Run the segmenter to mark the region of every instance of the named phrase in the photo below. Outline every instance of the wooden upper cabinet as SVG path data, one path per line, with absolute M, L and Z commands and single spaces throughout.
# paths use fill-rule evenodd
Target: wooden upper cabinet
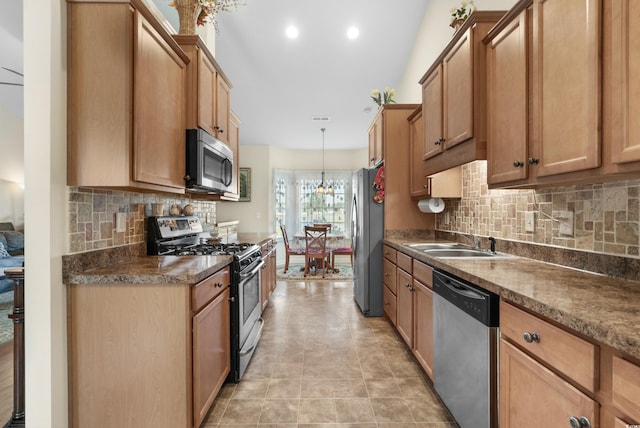
M 409 122 L 410 138 L 410 162 L 409 166 L 410 170 L 410 193 L 412 197 L 420 197 L 428 195 L 428 181 L 425 175 L 423 155 L 424 149 L 424 118 L 422 114 L 422 106 L 419 106 L 413 114 L 408 118 Z
M 144 6 L 138 3 L 95 3 L 76 1 L 68 3 L 68 153 L 68 185 L 98 187 L 115 187 L 184 193 L 184 149 L 186 64 L 189 60 Z
M 421 79 L 423 103 L 423 114 L 425 118 L 425 173 L 430 175 L 479 159 L 486 159 L 486 73 L 485 50 L 482 39 L 505 13 L 498 11 L 475 11 L 465 22 L 438 58 Z
M 443 108 L 442 87 L 443 83 L 442 74 L 442 65 L 438 64 L 425 80 L 422 87 L 422 96 L 424 124 L 424 138 L 423 159 L 428 159 L 442 152 L 443 147 L 442 143 L 443 137 Z
M 492 184 L 510 182 L 527 178 L 529 165 L 528 160 L 528 90 L 527 69 L 528 47 L 527 10 L 525 9 L 503 29 L 496 34 L 488 36 L 487 51 L 487 183 Z
M 188 80 L 187 85 L 188 89 L 187 104 L 187 128 L 193 128 L 200 127 L 223 142 L 229 145 L 230 95 L 231 84 L 202 39 L 196 35 L 173 35 L 175 39 L 191 60 L 188 66 Z
M 371 168 L 377 166 L 384 160 L 383 145 L 383 108 L 380 108 L 376 114 L 373 121 L 368 130 L 368 140 L 369 144 L 368 148 L 369 158 L 369 167 Z
M 632 0 L 613 0 L 605 2 L 604 39 L 604 107 L 603 112 L 605 132 L 605 145 L 611 149 L 611 161 L 615 167 L 621 169 L 633 167 L 636 171 L 640 168 L 638 163 L 634 165 L 629 163 L 640 161 L 640 122 L 636 119 L 640 114 L 640 81 L 637 77 L 640 73 L 640 28 L 631 24 L 640 19 L 640 3 Z
M 240 120 L 236 114 L 232 111 L 229 111 L 229 123 L 227 136 L 229 141 L 227 142 L 233 153 L 234 161 L 232 182 L 231 186 L 233 190 L 232 193 L 239 195 L 239 146 Z
M 215 135 L 218 139 L 229 145 L 228 129 L 229 127 L 229 118 L 230 92 L 231 86 L 219 72 L 216 78 L 216 106 L 215 113 L 216 121 L 214 127 L 216 132 Z
M 599 167 L 601 163 L 600 126 L 600 42 L 601 0 L 535 0 L 533 6 L 533 59 L 532 70 L 534 90 L 533 119 L 536 126 L 534 141 L 534 157 L 539 159 L 539 164 L 535 167 L 537 177 L 561 174 Z
M 136 14 L 135 38 L 136 42 L 134 74 L 134 136 L 133 155 L 134 161 L 133 180 L 179 188 L 184 188 L 185 154 L 185 98 L 186 68 L 185 61 L 164 41 L 156 30 L 140 14 Z
M 216 68 L 204 50 L 198 48 L 197 55 L 198 62 L 197 73 L 197 80 L 198 84 L 197 91 L 188 93 L 194 97 L 192 103 L 196 104 L 198 109 L 197 114 L 197 124 L 190 129 L 198 126 L 204 129 L 212 135 L 215 135 L 215 125 L 216 121 L 215 114 L 216 78 L 217 74 Z
M 448 149 L 473 137 L 473 66 L 474 68 L 472 46 L 474 33 L 470 27 L 464 32 L 462 36 L 443 59 L 444 91 L 444 148 Z

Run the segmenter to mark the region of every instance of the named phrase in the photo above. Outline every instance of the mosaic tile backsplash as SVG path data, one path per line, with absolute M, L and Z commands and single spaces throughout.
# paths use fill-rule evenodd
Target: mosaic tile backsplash
M 184 206 L 190 203 L 195 209 L 195 214 L 199 216 L 206 230 L 214 230 L 216 221 L 216 203 L 208 201 L 197 201 L 185 196 L 162 194 L 126 192 L 79 187 L 68 187 L 68 225 L 69 231 L 68 254 L 79 253 L 95 250 L 145 242 L 146 226 L 145 218 L 153 214 L 154 209 L 162 209 L 162 215 L 169 215 L 169 210 L 172 205 Z M 126 226 L 124 232 L 116 232 L 116 213 L 126 213 Z
M 535 190 L 529 189 L 523 190 L 489 189 L 486 180 L 486 161 L 477 161 L 463 166 L 463 195 L 461 199 L 445 201 L 445 211 L 436 216 L 436 230 L 457 232 L 498 238 L 629 257 L 640 257 L 640 179 L 628 180 L 601 184 L 581 185 Z M 525 215 L 532 211 L 534 219 L 534 232 L 525 231 Z M 569 223 L 573 216 L 573 228 Z

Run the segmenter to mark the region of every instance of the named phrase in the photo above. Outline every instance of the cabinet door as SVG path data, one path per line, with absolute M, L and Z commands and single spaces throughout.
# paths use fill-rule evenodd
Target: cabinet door
M 369 167 L 372 167 L 374 165 L 376 156 L 375 157 L 376 141 L 376 129 L 377 123 L 374 121 L 368 132 L 368 147 L 369 163 Z
M 503 339 L 500 340 L 500 426 L 505 427 L 531 428 L 548 427 L 562 427 L 569 426 L 568 421 L 570 417 L 580 418 L 585 417 L 589 420 L 593 428 L 598 427 L 597 403 Z
M 136 11 L 135 39 L 134 96 L 134 135 L 133 154 L 134 160 L 133 177 L 135 181 L 180 188 L 184 188 L 185 152 L 185 122 L 186 66 L 184 62 L 141 15 Z
M 611 91 L 610 102 L 612 121 L 611 128 L 612 162 L 621 163 L 640 161 L 640 123 L 637 119 L 640 115 L 640 80 L 636 77 L 640 75 L 640 28 L 631 24 L 640 20 L 640 2 L 629 0 L 612 0 L 610 3 L 612 20 L 610 32 L 611 36 L 611 73 L 609 85 Z
M 474 63 L 471 49 L 473 45 L 473 33 L 470 27 L 445 57 L 443 61 L 444 85 L 444 139 L 445 149 L 448 149 L 473 137 L 473 69 Z
M 396 286 L 397 280 L 396 265 L 386 258 L 383 258 L 383 282 L 395 296 L 397 287 Z M 395 255 L 395 249 L 394 252 Z
M 209 59 L 206 54 L 199 48 L 198 53 L 198 116 L 197 120 L 198 125 L 212 135 L 215 135 L 214 125 L 215 127 L 215 100 L 216 78 L 217 72 L 214 65 Z
M 375 134 L 375 138 L 374 165 L 379 164 L 384 158 L 384 112 L 376 118 Z
M 488 131 L 487 154 L 488 164 L 487 178 L 489 184 L 508 182 L 527 178 L 528 164 L 527 160 L 528 148 L 528 127 L 527 43 L 526 10 L 497 36 L 487 46 L 487 65 Z
M 424 150 L 423 159 L 428 159 L 438 154 L 442 151 L 443 125 L 442 121 L 443 109 L 442 89 L 443 83 L 442 74 L 442 67 L 440 64 L 424 82 L 422 90 L 424 127 Z
M 412 197 L 426 196 L 428 193 L 427 179 L 425 175 L 423 158 L 425 142 L 424 135 L 424 120 L 422 114 L 420 113 L 410 121 L 410 192 Z
M 194 426 L 199 427 L 227 376 L 230 370 L 230 306 L 229 302 L 230 292 L 228 288 L 202 310 L 193 317 L 193 398 Z
M 413 281 L 411 275 L 401 269 L 397 269 L 397 290 L 396 294 L 397 302 L 397 312 L 396 316 L 397 322 L 396 326 L 398 331 L 410 348 L 413 347 L 413 291 L 412 283 Z
M 239 157 L 239 135 L 240 119 L 230 110 L 229 117 L 228 144 L 233 153 L 233 174 L 231 186 L 232 190 L 231 192 L 239 196 L 239 166 L 240 162 Z
M 271 289 L 271 293 L 269 294 L 272 294 L 276 287 L 277 283 L 277 253 L 275 247 L 275 241 L 274 243 L 274 248 L 272 252 L 270 257 L 271 269 L 271 279 L 270 283 Z
M 601 162 L 600 123 L 600 65 L 599 61 L 601 0 L 536 0 L 533 10 L 533 42 L 534 110 L 534 121 L 537 125 L 535 140 L 535 157 L 540 158 L 535 174 L 543 176 L 572 172 L 598 167 Z
M 396 318 L 397 312 L 396 297 L 386 285 L 383 288 L 383 300 L 384 312 L 388 318 L 394 326 L 398 323 Z
M 414 279 L 413 284 L 414 291 L 413 295 L 414 337 L 413 350 L 417 359 L 431 380 L 433 380 L 433 297 L 432 290 L 420 282 Z
M 216 131 L 216 137 L 228 145 L 229 110 L 230 87 L 218 72 L 216 79 L 216 106 L 215 110 L 216 122 L 214 128 Z

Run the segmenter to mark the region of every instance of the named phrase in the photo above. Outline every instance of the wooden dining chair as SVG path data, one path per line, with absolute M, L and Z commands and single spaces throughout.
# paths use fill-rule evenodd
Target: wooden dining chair
M 323 227 L 327 228 L 327 232 L 330 233 L 331 233 L 331 229 L 332 227 L 331 223 L 315 223 L 314 222 L 313 227 Z
M 290 256 L 304 256 L 306 251 L 305 252 L 305 248 L 299 247 L 292 247 L 289 242 L 285 226 L 282 225 L 280 226 L 282 233 L 285 249 L 285 264 L 284 268 L 283 273 L 287 272 L 289 265 Z
M 322 276 L 324 279 L 328 261 L 329 253 L 326 246 L 327 240 L 327 227 L 317 227 L 305 226 L 305 240 L 306 244 L 305 253 L 305 264 L 304 277 L 306 277 L 312 264 L 316 267 L 316 273 L 320 264 L 322 268 Z
M 331 266 L 335 268 L 335 256 L 349 255 L 352 268 L 353 268 L 353 248 L 349 247 L 338 247 L 340 248 L 336 248 L 332 249 L 331 254 Z

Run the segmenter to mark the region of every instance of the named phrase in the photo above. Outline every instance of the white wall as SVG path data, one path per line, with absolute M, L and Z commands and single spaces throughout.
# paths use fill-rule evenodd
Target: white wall
M 27 262 L 25 296 L 26 317 L 25 330 L 26 426 L 37 428 L 46 427 L 59 428 L 68 427 L 66 304 L 66 290 L 62 282 L 62 256 L 65 250 L 66 218 L 66 2 L 60 1 L 24 0 L 24 56 L 25 84 L 24 88 L 25 110 L 24 118 L 25 188 L 25 258 Z
M 240 144 L 240 167 L 246 167 L 251 168 L 251 202 L 219 202 L 216 206 L 216 217 L 218 222 L 233 220 L 240 220 L 239 232 L 274 232 L 275 216 L 275 206 L 273 184 L 273 169 L 321 170 L 322 166 L 322 152 L 318 150 L 294 150 L 265 146 L 245 146 Z M 325 171 L 334 170 L 354 170 L 368 166 L 368 149 L 358 149 L 345 151 L 325 150 Z
M 0 151 L 1 155 L 0 168 L 0 179 L 6 180 L 22 184 L 24 183 L 24 147 L 23 120 L 8 110 L 0 107 Z
M 400 83 L 396 91 L 398 95 L 396 101 L 400 103 L 421 103 L 421 88 L 418 82 L 447 45 L 454 33 L 454 29 L 449 26 L 450 8 L 460 6 L 461 0 L 437 0 L 429 2 L 417 37 Z M 508 10 L 515 4 L 517 0 L 476 0 L 475 3 L 478 10 Z

